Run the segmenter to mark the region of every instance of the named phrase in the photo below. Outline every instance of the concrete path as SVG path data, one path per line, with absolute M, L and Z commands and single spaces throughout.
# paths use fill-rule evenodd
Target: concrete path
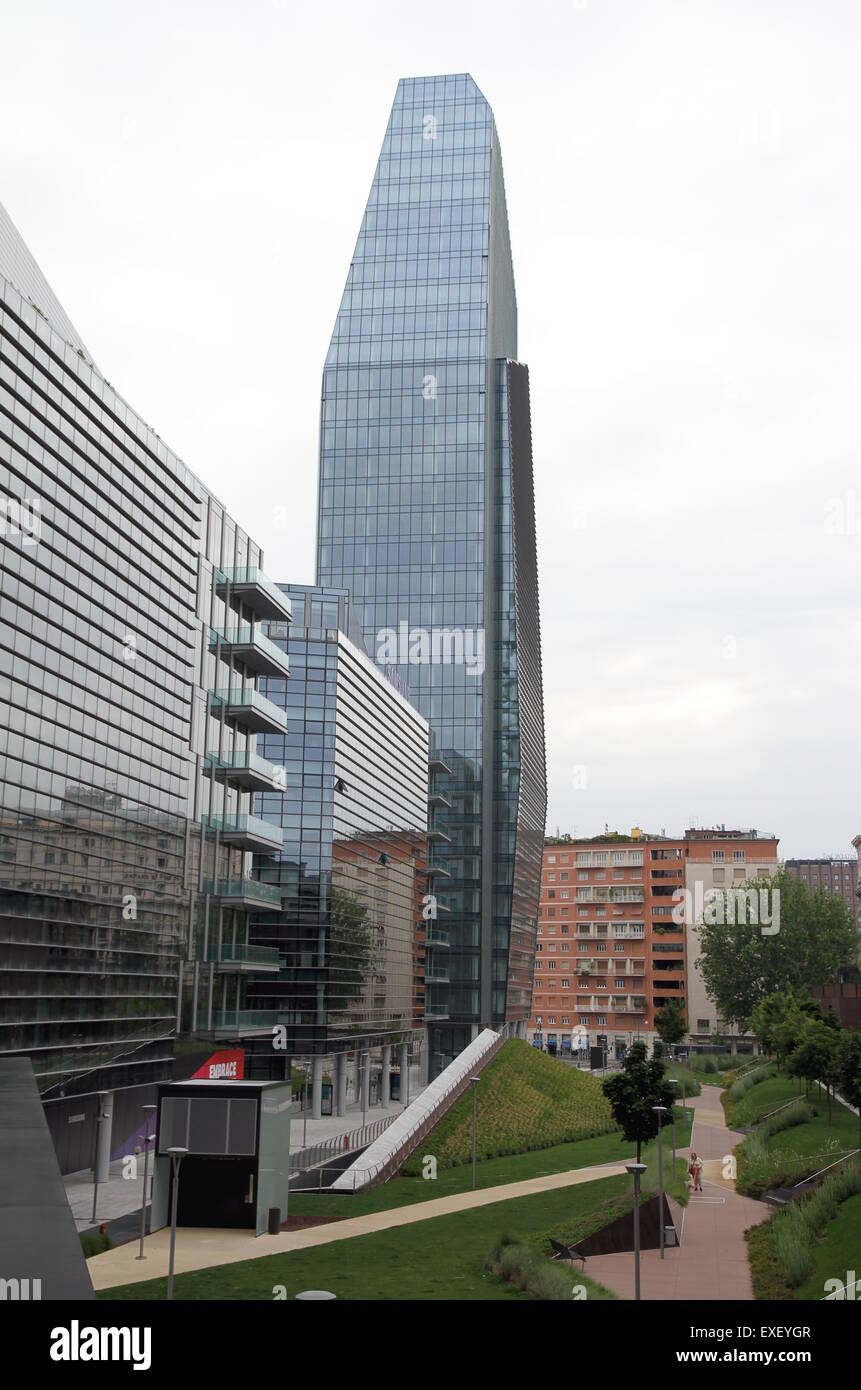
M 303 1230 L 256 1237 L 245 1231 L 180 1228 L 176 1242 L 175 1270 L 176 1274 L 305 1249 L 523 1197 L 626 1173 L 624 1165 L 612 1163 L 542 1176 L 534 1179 L 429 1200 Z M 97 1291 L 167 1275 L 169 1230 L 163 1229 L 146 1238 L 146 1260 L 137 1262 L 138 1243 L 134 1241 L 92 1258 L 87 1262 L 93 1285 Z
M 724 1176 L 724 1161 L 744 1136 L 726 1128 L 720 1100 L 721 1087 L 703 1085 L 701 1095 L 690 1100 L 695 1112 L 691 1146 L 704 1160 L 702 1193 L 692 1193 L 684 1212 L 680 1247 L 666 1249 L 663 1262 L 658 1251 L 644 1251 L 641 1256 L 641 1298 L 645 1300 L 753 1300 L 744 1230 L 769 1218 L 771 1211 L 764 1203 L 736 1194 L 734 1181 Z M 588 1257 L 585 1273 L 627 1300 L 634 1298 L 634 1259 L 631 1253 Z

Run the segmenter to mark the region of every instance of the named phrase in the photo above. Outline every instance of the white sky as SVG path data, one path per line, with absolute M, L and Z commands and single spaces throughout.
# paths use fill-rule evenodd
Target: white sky
M 785 855 L 847 852 L 861 824 L 858 796 L 859 650 L 861 230 L 859 171 L 861 13 L 851 0 L 654 0 L 496 0 L 492 5 L 248 0 L 133 4 L 120 0 L 0 0 L 5 59 L 0 145 L 0 196 L 103 372 L 263 545 L 273 579 L 312 580 L 321 368 L 398 77 L 469 70 L 494 108 L 502 145 L 519 307 L 520 356 L 531 368 L 550 798 L 547 826 L 584 834 L 634 825 L 677 832 L 692 824 L 754 825 L 779 834 Z

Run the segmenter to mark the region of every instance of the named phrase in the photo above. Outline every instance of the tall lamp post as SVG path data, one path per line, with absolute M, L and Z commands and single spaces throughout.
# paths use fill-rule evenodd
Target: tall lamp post
M 175 1245 L 177 1216 L 179 1176 L 181 1161 L 188 1153 L 188 1148 L 178 1146 L 167 1149 L 171 1159 L 172 1173 L 171 1219 L 167 1300 L 172 1300 L 173 1296 Z
M 675 1103 L 671 1111 L 672 1123 L 672 1148 L 673 1152 L 672 1173 L 671 1181 L 674 1183 L 676 1178 L 676 1141 L 675 1118 Z M 678 1078 L 668 1078 L 668 1083 L 675 1088 L 678 1084 Z
M 662 1123 L 663 1117 L 666 1112 L 666 1106 L 653 1106 L 653 1110 L 658 1114 L 658 1157 L 659 1179 L 659 1226 L 660 1248 L 660 1259 L 664 1260 L 664 1200 L 663 1177 L 662 1146 Z
M 480 1076 L 471 1076 L 470 1081 L 472 1088 L 473 1110 L 472 1143 L 472 1189 L 475 1190 L 476 1184 L 476 1147 L 477 1125 L 477 1087 L 480 1081 Z
M 639 1205 L 640 1184 L 641 1176 L 646 1170 L 646 1164 L 633 1162 L 625 1165 L 628 1172 L 632 1175 L 634 1182 L 634 1206 L 633 1210 L 634 1224 L 635 1285 L 635 1300 L 640 1302 L 640 1228 Z
M 149 1161 L 149 1148 L 152 1136 L 149 1129 L 150 1119 L 155 1113 L 157 1109 L 156 1104 L 147 1104 L 142 1107 L 145 1117 L 144 1154 L 144 1175 L 141 1220 L 140 1245 L 139 1255 L 135 1258 L 142 1260 L 146 1258 L 144 1251 L 144 1245 L 146 1230 L 147 1193 L 148 1183 Z
M 361 1085 L 362 1087 L 362 1127 L 365 1128 L 367 1101 L 370 1083 L 369 1078 L 370 1052 L 366 1051 L 362 1054 L 363 1058 L 363 1064 Z

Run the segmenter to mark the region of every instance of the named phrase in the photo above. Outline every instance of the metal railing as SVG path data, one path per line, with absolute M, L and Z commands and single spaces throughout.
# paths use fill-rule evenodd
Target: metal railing
M 342 1155 L 349 1159 L 350 1152 L 363 1149 L 379 1137 L 398 1116 L 394 1114 L 290 1154 L 289 1171 L 291 1177 L 303 1174 L 307 1177 L 316 1170 L 318 1181 L 292 1187 L 292 1191 L 303 1190 L 316 1190 L 327 1185 L 322 1180 L 326 1173 L 323 1167 L 330 1160 Z
M 838 1159 L 824 1168 L 795 1184 L 792 1189 L 792 1193 L 797 1193 L 808 1184 L 813 1182 L 832 1170 L 849 1162 L 849 1160 L 861 1154 L 861 1149 L 857 1148 L 847 1152 Z
M 500 1035 L 481 1057 L 472 1065 L 467 1074 L 451 1084 L 441 1096 L 433 1109 L 414 1125 L 391 1155 L 386 1159 L 367 1168 L 354 1168 L 349 1175 L 352 1180 L 350 1187 L 338 1187 L 339 1192 L 366 1189 L 378 1183 L 385 1183 L 395 1174 L 428 1133 L 437 1126 L 444 1115 L 469 1086 L 471 1077 L 482 1071 L 502 1047 L 506 1039 Z

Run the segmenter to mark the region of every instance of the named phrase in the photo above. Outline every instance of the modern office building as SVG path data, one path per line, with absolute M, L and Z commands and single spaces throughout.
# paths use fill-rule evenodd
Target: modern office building
M 266 698 L 284 711 L 288 731 L 264 735 L 265 757 L 284 768 L 284 789 L 263 791 L 256 799 L 256 813 L 283 843 L 275 856 L 261 855 L 254 861 L 263 887 L 279 895 L 281 910 L 254 920 L 254 947 L 272 951 L 280 960 L 280 972 L 249 983 L 249 1006 L 260 1012 L 260 1038 L 247 1043 L 250 1064 L 261 1074 L 272 1058 L 271 1024 L 284 1026 L 287 1054 L 311 1061 L 314 1112 L 319 1113 L 324 1056 L 335 1075 L 335 1107 L 343 1112 L 347 1064 L 373 1050 L 387 1069 L 393 1049 L 411 1045 L 417 1058 L 422 1040 L 425 926 L 421 907 L 427 888 L 427 853 L 429 734 L 427 722 L 368 656 L 352 620 L 348 591 L 287 584 L 280 587 L 293 611 L 293 624 L 269 623 L 269 639 L 286 652 L 291 678 L 269 677 L 262 683 Z
M 259 757 L 254 743 L 261 730 L 284 730 L 285 718 L 256 689 L 260 674 L 286 675 L 286 657 L 261 634 L 260 619 L 289 619 L 289 601 L 262 576 L 260 551 L 197 479 L 103 378 L 9 219 L 0 208 L 0 998 L 0 1055 L 31 1057 L 41 1094 L 60 1113 L 59 1097 L 76 1097 L 58 1122 L 89 1163 L 98 1091 L 116 1091 L 114 1134 L 127 1107 L 174 1074 L 177 1042 L 219 1009 L 242 1001 L 249 913 L 281 906 L 276 888 L 251 880 L 251 850 L 280 848 L 277 832 L 250 817 L 252 795 L 282 775 Z M 271 954 L 257 967 L 278 970 Z
M 517 311 L 500 148 L 491 109 L 471 77 L 464 74 L 399 82 L 323 373 L 317 559 L 317 584 L 349 590 L 371 657 L 392 669 L 430 725 L 432 748 L 443 766 L 430 870 L 440 870 L 438 898 L 447 911 L 448 944 L 429 948 L 425 996 L 434 1074 L 485 1025 L 526 1033 L 534 955 L 546 800 L 541 662 L 528 370 L 517 361 Z
M 691 1046 L 751 1047 L 753 1041 L 719 1018 L 697 967 L 700 951 L 696 927 L 711 893 L 741 886 L 749 879 L 771 877 L 777 870 L 777 839 L 754 830 L 688 829 L 681 838 L 632 830 L 629 836 L 613 832 L 588 839 L 553 839 L 545 843 L 539 931 L 529 1035 L 534 1045 L 562 1054 L 606 1044 L 608 1057 L 619 1059 L 636 1037 L 651 1042 L 660 1010 L 668 999 L 678 999 L 686 1012 Z

